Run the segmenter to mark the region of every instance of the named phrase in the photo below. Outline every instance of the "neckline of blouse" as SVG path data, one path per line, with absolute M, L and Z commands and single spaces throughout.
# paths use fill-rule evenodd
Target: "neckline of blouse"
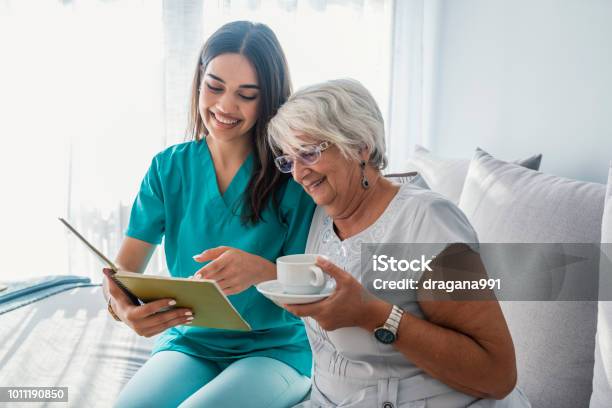
M 354 235 L 343 240 L 339 238 L 335 231 L 333 221 L 330 215 L 326 215 L 323 222 L 325 229 L 329 230 L 333 239 L 342 245 L 348 244 L 364 235 L 369 233 L 391 216 L 398 206 L 399 199 L 408 184 L 402 184 L 399 189 L 380 216 L 371 224 L 363 230 Z

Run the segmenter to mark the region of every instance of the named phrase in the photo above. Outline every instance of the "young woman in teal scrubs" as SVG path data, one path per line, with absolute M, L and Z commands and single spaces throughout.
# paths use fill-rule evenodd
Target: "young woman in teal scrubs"
M 194 78 L 191 115 L 194 140 L 170 147 L 155 156 L 134 202 L 126 235 L 116 261 L 121 269 L 143 272 L 157 244 L 163 239 L 168 266 L 172 276 L 215 279 L 253 329 L 250 333 L 190 326 L 190 310 L 181 308 L 164 311 L 172 299 L 164 299 L 136 306 L 107 278 L 104 285 L 111 311 L 138 334 L 149 337 L 158 334 L 152 356 L 122 390 L 115 406 L 124 407 L 287 407 L 298 403 L 307 393 L 310 386 L 311 353 L 302 322 L 257 293 L 254 284 L 276 278 L 275 258 L 283 255 L 303 252 L 315 205 L 301 187 L 275 170 L 272 153 L 266 142 L 266 124 L 290 95 L 291 87 L 285 57 L 276 37 L 266 25 L 234 21 L 222 27 L 204 44 Z

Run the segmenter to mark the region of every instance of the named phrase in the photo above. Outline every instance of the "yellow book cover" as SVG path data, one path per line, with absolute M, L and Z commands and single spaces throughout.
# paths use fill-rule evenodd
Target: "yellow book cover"
M 151 301 L 164 298 L 173 298 L 177 303 L 176 307 L 184 307 L 189 308 L 193 311 L 194 319 L 191 324 L 195 326 L 244 331 L 250 331 L 251 327 L 242 317 L 227 298 L 215 281 L 211 280 L 199 280 L 147 275 L 119 270 L 117 266 L 82 235 L 66 220 L 60 217 L 59 220 L 91 251 L 114 272 L 109 278 L 116 280 L 130 292 L 128 296 L 132 298 L 135 296 L 145 303 Z M 131 300 L 137 304 L 136 299 Z
M 146 275 L 138 273 L 120 271 L 112 275 L 131 292 L 144 302 L 165 298 L 175 299 L 177 303 L 176 307 L 183 307 L 190 308 L 194 314 L 193 326 L 244 331 L 250 331 L 251 327 L 242 317 L 230 302 L 214 280 L 200 280 Z

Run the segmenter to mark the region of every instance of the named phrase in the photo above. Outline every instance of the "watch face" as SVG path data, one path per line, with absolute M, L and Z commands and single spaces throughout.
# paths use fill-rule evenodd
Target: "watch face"
M 395 336 L 390 330 L 383 328 L 379 328 L 375 330 L 374 334 L 376 339 L 382 343 L 386 344 L 390 344 L 394 342 L 395 340 Z

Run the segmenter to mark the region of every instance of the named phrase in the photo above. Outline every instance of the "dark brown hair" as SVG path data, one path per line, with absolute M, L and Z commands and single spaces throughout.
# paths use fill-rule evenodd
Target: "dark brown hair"
M 292 87 L 287 62 L 279 41 L 271 29 L 263 24 L 246 21 L 236 21 L 223 25 L 206 41 L 200 52 L 192 86 L 190 119 L 189 130 L 193 139 L 200 141 L 207 132 L 199 111 L 199 96 L 202 78 L 209 62 L 220 54 L 235 53 L 245 56 L 255 68 L 260 89 L 259 95 L 258 118 L 254 126 L 251 141 L 254 153 L 253 172 L 243 197 L 244 203 L 242 214 L 242 221 L 255 224 L 262 219 L 262 213 L 270 201 L 277 207 L 277 199 L 274 193 L 290 176 L 278 172 L 274 164 L 274 155 L 267 142 L 267 126 L 269 121 L 276 113 L 279 107 L 288 99 Z

